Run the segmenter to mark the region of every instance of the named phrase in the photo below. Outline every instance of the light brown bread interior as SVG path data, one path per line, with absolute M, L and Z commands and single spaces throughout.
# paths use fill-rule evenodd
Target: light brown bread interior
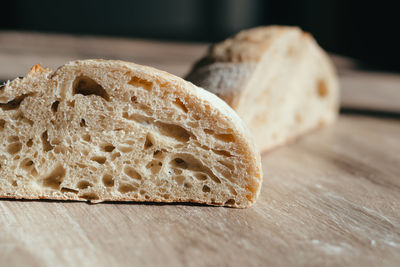
M 312 129 L 328 124 L 334 121 L 338 114 L 339 98 L 338 80 L 333 66 L 327 54 L 320 48 L 311 35 L 302 31 L 296 27 L 274 26 L 268 26 L 245 30 L 226 40 L 211 47 L 210 51 L 196 64 L 188 75 L 186 79 L 203 88 L 217 95 L 227 102 L 239 115 L 249 127 L 261 152 L 285 143 Z
M 248 207 L 256 201 L 262 181 L 262 174 L 259 154 L 251 140 L 248 130 L 232 109 L 214 95 L 170 74 L 155 69 L 121 61 L 86 60 L 70 62 L 54 72 L 35 65 L 25 78 L 16 79 L 3 85 L 0 90 L 0 197 L 7 198 L 85 200 L 96 202 L 107 201 L 129 201 L 190 202 L 237 207 Z

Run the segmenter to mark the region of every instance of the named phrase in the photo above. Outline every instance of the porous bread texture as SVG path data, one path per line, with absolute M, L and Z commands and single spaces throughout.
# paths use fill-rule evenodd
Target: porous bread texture
M 8 82 L 0 88 L 0 197 L 6 198 L 84 200 L 95 202 L 116 201 L 194 202 L 235 207 L 248 207 L 256 201 L 260 191 L 262 180 L 260 157 L 246 127 L 232 109 L 216 96 L 173 75 L 151 68 L 121 61 L 83 60 L 68 63 L 54 72 L 39 65 L 33 67 L 26 77 Z
M 320 48 L 311 35 L 302 31 L 298 27 L 275 26 L 264 26 L 243 31 L 232 37 L 211 47 L 207 55 L 196 63 L 186 79 L 203 88 L 215 94 L 224 100 L 235 110 L 248 126 L 260 151 L 264 151 L 285 143 L 313 129 L 333 122 L 337 118 L 339 103 L 339 93 L 338 80 L 333 66 L 327 54 Z

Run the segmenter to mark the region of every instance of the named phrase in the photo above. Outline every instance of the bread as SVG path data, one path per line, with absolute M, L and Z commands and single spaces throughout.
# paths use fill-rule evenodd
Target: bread
M 214 95 L 175 76 L 153 68 L 120 61 L 92 60 L 72 61 L 53 72 L 36 65 L 23 79 L 16 79 L 3 85 L 0 90 L 0 198 L 86 200 L 94 202 L 114 201 L 192 202 L 243 208 L 252 205 L 257 199 L 262 181 L 260 157 L 242 121 L 228 105 Z
M 334 68 L 326 53 L 321 49 L 310 34 L 303 32 L 298 27 L 272 26 L 267 26 L 245 30 L 230 38 L 211 47 L 207 55 L 196 64 L 186 78 L 198 86 L 204 88 L 225 100 L 239 115 L 243 119 L 250 129 L 260 150 L 264 151 L 285 143 L 310 130 L 334 121 L 338 113 L 339 92 L 338 83 Z

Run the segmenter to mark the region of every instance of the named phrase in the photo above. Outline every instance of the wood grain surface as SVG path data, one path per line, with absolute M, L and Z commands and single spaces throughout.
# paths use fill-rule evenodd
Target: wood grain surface
M 0 266 L 400 266 L 400 119 L 343 114 L 335 125 L 314 132 L 293 143 L 263 155 L 264 182 L 260 198 L 253 208 L 235 209 L 197 205 L 173 204 L 110 203 L 93 205 L 77 202 L 0 200 Z M 122 59 L 155 66 L 179 75 L 184 75 L 191 63 L 205 51 L 206 45 L 152 42 L 134 40 L 0 32 L 0 80 L 24 75 L 31 65 L 38 62 L 55 67 L 71 59 L 97 57 Z M 342 102 L 345 108 L 388 111 L 395 114 L 400 111 L 400 76 L 395 74 L 365 72 L 355 69 L 351 61 L 335 56 L 344 92 Z M 373 94 L 369 99 L 364 93 Z

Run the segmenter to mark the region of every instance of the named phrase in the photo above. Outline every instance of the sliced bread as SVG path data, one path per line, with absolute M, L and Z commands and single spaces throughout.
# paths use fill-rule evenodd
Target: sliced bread
M 26 77 L 10 81 L 0 87 L 0 198 L 34 199 L 87 200 L 92 202 L 119 201 L 191 202 L 236 207 L 248 207 L 256 201 L 263 180 L 259 154 L 245 125 L 233 110 L 216 96 L 175 76 L 153 68 L 120 61 L 94 60 L 72 61 L 53 72 L 36 64 Z

